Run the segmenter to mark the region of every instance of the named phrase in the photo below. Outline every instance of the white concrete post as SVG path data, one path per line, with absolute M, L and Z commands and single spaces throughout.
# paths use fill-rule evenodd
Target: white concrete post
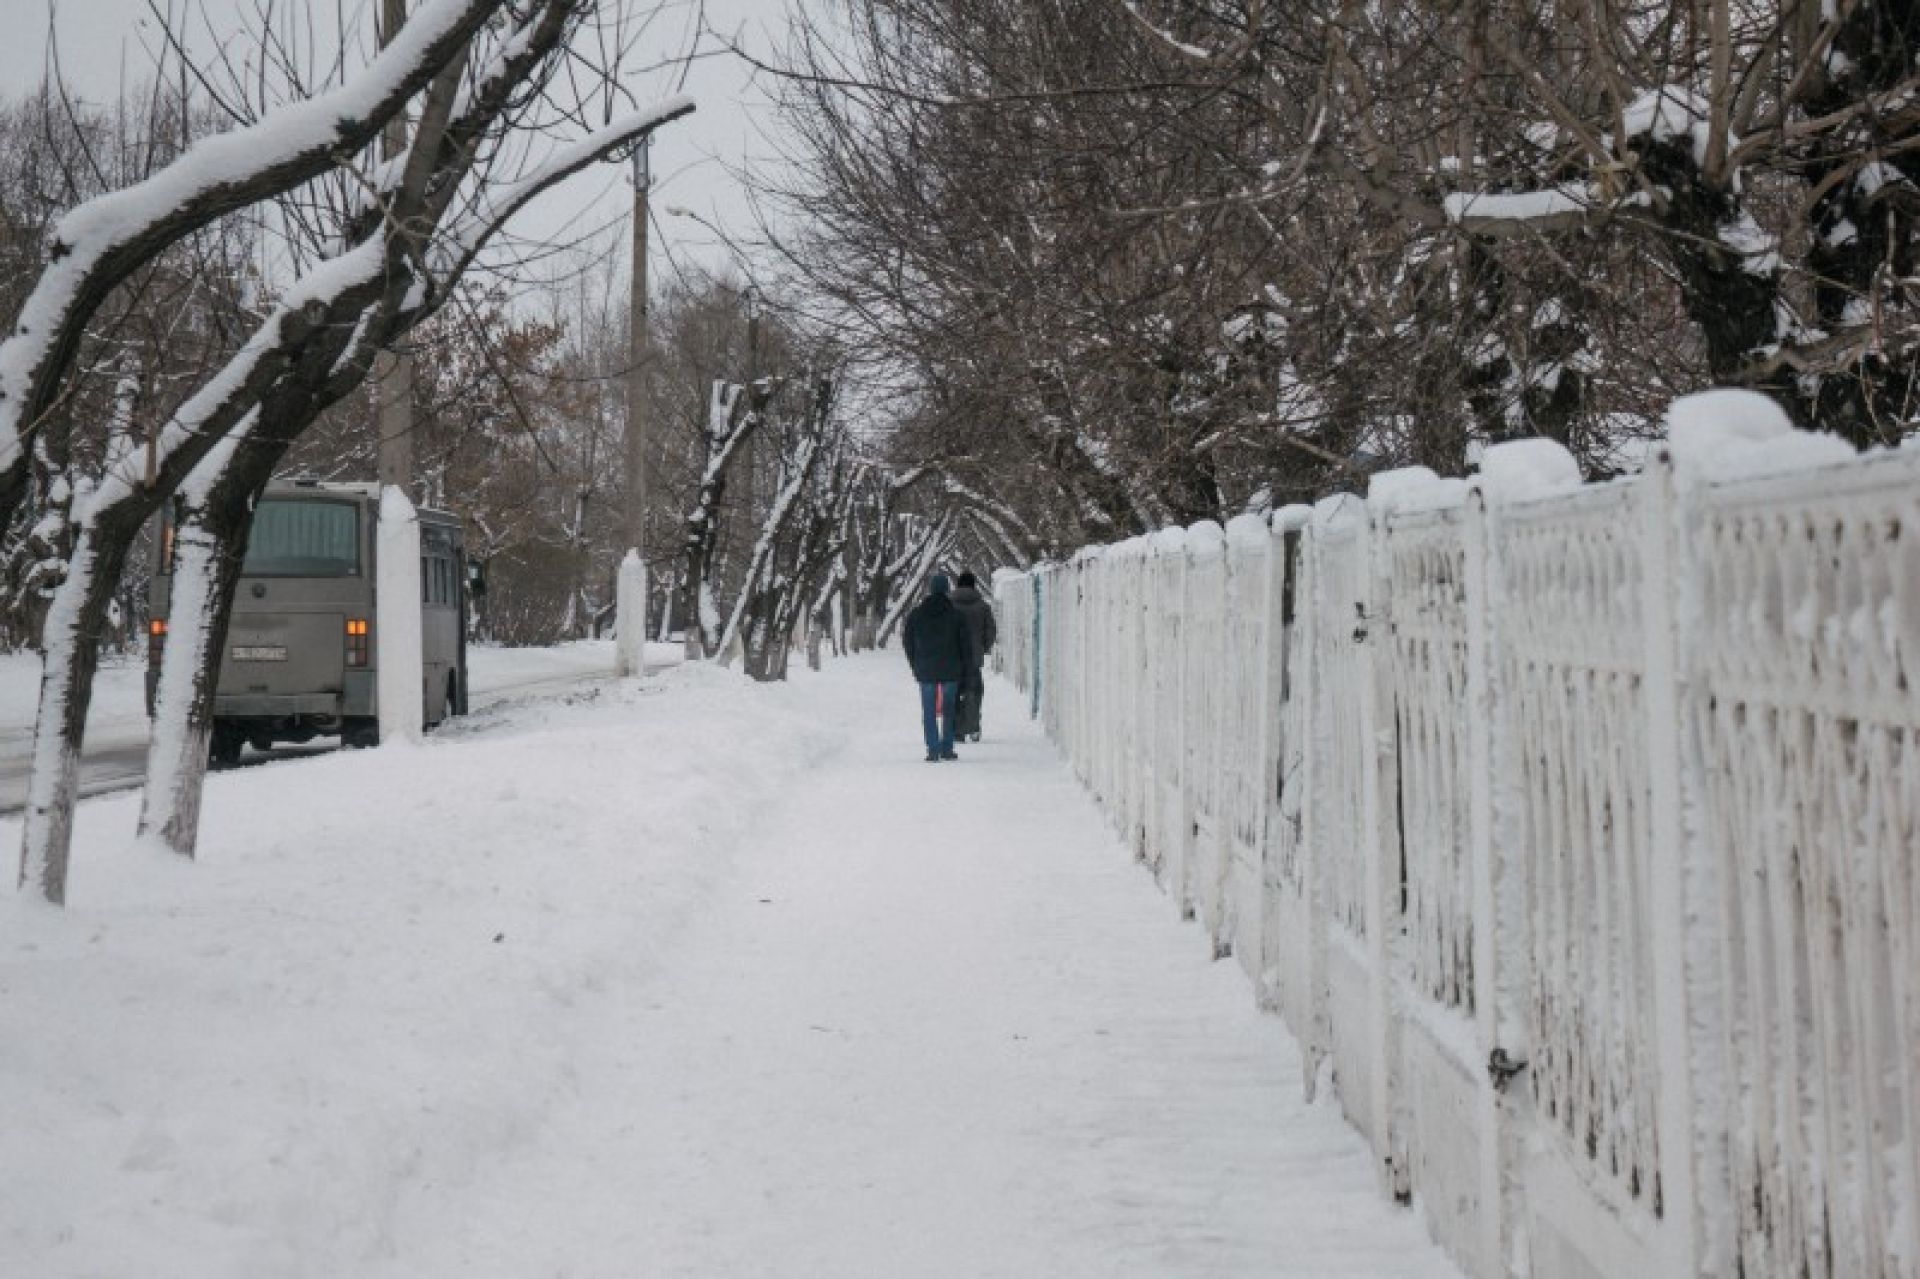
M 420 525 L 415 509 L 401 488 L 389 484 L 381 493 L 376 544 L 377 564 L 376 652 L 379 726 L 382 743 L 420 740 L 424 731 L 425 688 L 421 601 L 422 586 Z
M 639 676 L 645 673 L 647 578 L 645 563 L 636 549 L 628 549 L 619 565 L 616 584 L 616 674 L 622 677 Z

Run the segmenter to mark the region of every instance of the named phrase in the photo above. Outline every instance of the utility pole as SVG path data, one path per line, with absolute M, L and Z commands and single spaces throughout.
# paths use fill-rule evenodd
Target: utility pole
M 649 140 L 643 140 L 633 151 L 634 203 L 632 221 L 629 333 L 625 387 L 624 452 L 626 490 L 623 529 L 627 549 L 620 566 L 616 590 L 616 670 L 621 676 L 643 675 L 648 601 L 645 554 L 646 468 L 644 406 L 644 377 L 648 332 L 648 219 L 650 187 Z
M 750 412 L 757 412 L 755 397 L 759 394 L 760 296 L 757 286 L 750 281 L 740 294 L 747 318 L 745 379 Z M 741 508 L 751 516 L 756 498 L 754 455 L 758 448 L 760 432 L 756 430 L 754 438 L 749 438 L 741 466 L 740 496 Z
M 743 291 L 743 299 L 747 314 L 748 331 L 747 338 L 747 381 L 750 388 L 759 378 L 760 295 L 757 285 L 749 283 Z
M 411 500 L 414 463 L 412 407 L 415 378 L 414 360 L 410 353 L 384 350 L 376 354 L 372 377 L 376 407 L 377 453 L 377 477 L 382 488 L 399 487 Z M 405 21 L 407 0 L 382 0 L 379 40 L 382 47 L 390 43 Z M 406 148 L 405 112 L 396 112 L 382 136 L 382 159 L 392 161 Z

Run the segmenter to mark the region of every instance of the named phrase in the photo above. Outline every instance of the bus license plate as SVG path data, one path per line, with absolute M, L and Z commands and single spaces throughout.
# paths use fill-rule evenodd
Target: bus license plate
M 287 649 L 283 646 L 233 646 L 232 651 L 233 660 L 243 662 L 284 662 L 287 658 Z

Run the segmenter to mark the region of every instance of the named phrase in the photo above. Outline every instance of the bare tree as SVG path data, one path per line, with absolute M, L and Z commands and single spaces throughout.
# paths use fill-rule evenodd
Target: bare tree
M 506 140 L 535 122 L 590 6 L 575 0 L 539 0 L 525 5 L 444 0 L 426 7 L 359 73 L 334 90 L 269 113 L 256 123 L 208 139 L 142 184 L 85 203 L 61 221 L 46 269 L 0 357 L 0 424 L 13 427 L 9 467 L 24 457 L 27 431 L 39 458 L 72 428 L 52 407 L 86 318 L 131 266 L 218 216 L 297 186 L 363 149 L 384 123 L 425 91 L 409 146 L 394 162 L 366 170 L 361 197 L 340 209 L 333 254 L 309 268 L 238 348 L 147 440 L 109 439 L 99 480 L 61 492 L 66 573 L 49 607 L 33 776 L 24 826 L 21 878 L 56 903 L 64 897 L 78 759 L 104 609 L 141 527 L 165 496 L 190 483 L 205 544 L 186 564 L 198 580 L 175 585 L 212 603 L 173 634 L 162 672 L 144 829 L 189 850 L 214 679 L 209 655 L 218 650 L 245 540 L 250 502 L 292 442 L 328 407 L 363 382 L 374 355 L 439 308 L 500 226 L 538 193 L 693 108 L 678 100 L 628 115 L 520 165 Z M 16 499 L 24 485 L 9 482 L 0 499 Z
M 1377 467 L 1415 463 L 1458 475 L 1487 442 L 1534 433 L 1562 440 L 1595 476 L 1627 466 L 1668 398 L 1713 382 L 1752 386 L 1859 444 L 1893 442 L 1915 429 L 1913 274 L 1915 26 L 1903 0 L 1576 4 L 1499 0 L 1458 4 L 1161 0 L 852 0 L 853 20 L 799 33 L 785 71 L 798 177 L 778 191 L 797 228 L 775 239 L 828 314 L 910 384 L 894 461 L 930 459 L 1019 518 L 1042 551 L 1351 487 Z

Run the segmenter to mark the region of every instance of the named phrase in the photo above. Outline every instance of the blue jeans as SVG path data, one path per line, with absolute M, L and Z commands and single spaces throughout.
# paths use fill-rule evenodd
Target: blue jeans
M 928 754 L 938 756 L 952 754 L 954 750 L 956 720 L 958 711 L 958 682 L 920 682 L 920 687 L 923 716 L 923 730 Z

